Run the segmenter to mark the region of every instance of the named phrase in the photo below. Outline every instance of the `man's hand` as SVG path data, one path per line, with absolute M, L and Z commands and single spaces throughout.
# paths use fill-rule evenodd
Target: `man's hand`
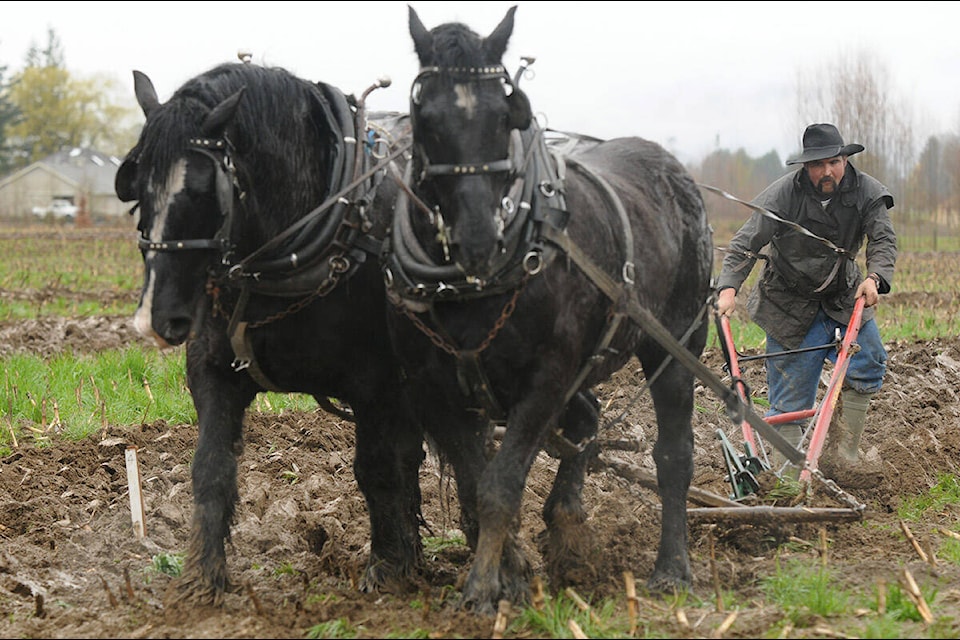
M 720 316 L 731 316 L 736 307 L 736 300 L 735 302 L 736 290 L 733 288 L 725 288 L 719 292 L 717 302 L 717 314 Z M 876 291 L 874 288 L 874 292 L 876 296 Z
M 867 277 L 859 286 L 854 297 L 858 298 L 865 295 L 864 307 L 871 307 L 877 305 L 879 301 L 879 294 L 877 284 L 873 278 Z

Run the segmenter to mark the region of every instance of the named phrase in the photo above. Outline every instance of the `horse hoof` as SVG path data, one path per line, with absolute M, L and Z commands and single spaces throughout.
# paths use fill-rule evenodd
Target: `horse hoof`
M 663 573 L 655 573 L 647 582 L 647 587 L 650 592 L 659 594 L 676 596 L 682 593 L 690 592 L 691 582 L 689 578 L 679 577 Z

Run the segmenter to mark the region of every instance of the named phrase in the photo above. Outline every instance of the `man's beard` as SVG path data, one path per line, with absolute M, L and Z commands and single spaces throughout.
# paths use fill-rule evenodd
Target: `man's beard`
M 833 178 L 826 176 L 819 181 L 816 190 L 819 196 L 826 198 L 830 198 L 836 193 L 837 187 L 837 183 Z M 823 188 L 827 186 L 827 189 Z

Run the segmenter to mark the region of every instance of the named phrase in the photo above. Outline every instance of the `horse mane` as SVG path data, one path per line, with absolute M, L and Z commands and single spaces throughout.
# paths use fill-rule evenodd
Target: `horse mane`
M 223 63 L 185 82 L 148 120 L 139 147 L 150 148 L 152 180 L 161 180 L 175 160 L 184 155 L 190 138 L 198 137 L 200 124 L 215 106 L 241 89 L 244 93 L 234 119 L 228 126 L 226 134 L 232 146 L 240 187 L 246 193 L 248 211 L 269 211 L 259 222 L 268 233 L 278 231 L 319 203 L 328 183 L 326 172 L 329 163 L 331 124 L 317 114 L 323 113 L 318 107 L 324 99 L 319 84 L 297 77 L 282 67 L 265 67 L 241 63 Z M 269 187 L 280 184 L 286 185 L 282 191 Z
M 431 30 L 433 46 L 432 54 L 433 60 L 427 62 L 435 66 L 446 67 L 455 67 L 474 66 L 493 63 L 499 63 L 499 60 L 491 61 L 484 59 L 485 52 L 482 47 L 482 38 L 474 31 L 462 23 L 453 22 L 440 25 Z

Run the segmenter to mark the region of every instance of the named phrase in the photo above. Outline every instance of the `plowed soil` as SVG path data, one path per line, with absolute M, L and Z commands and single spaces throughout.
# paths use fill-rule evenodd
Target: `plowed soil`
M 457 591 L 469 568 L 470 551 L 458 544 L 429 554 L 421 592 L 407 595 L 361 594 L 354 588 L 366 560 L 368 533 L 366 509 L 353 477 L 354 435 L 351 423 L 321 411 L 283 414 L 248 413 L 239 474 L 241 500 L 228 554 L 229 569 L 237 587 L 220 610 L 184 610 L 164 606 L 164 593 L 174 578 L 155 568 L 155 559 L 185 551 L 192 508 L 190 464 L 197 437 L 196 425 L 165 423 L 112 425 L 80 443 L 57 438 L 44 449 L 24 442 L 0 462 L 0 636 L 28 638 L 256 638 L 307 637 L 319 624 L 339 620 L 345 625 L 340 637 L 492 637 L 495 620 L 457 610 Z M 642 624 L 652 636 L 760 638 L 785 620 L 785 611 L 766 600 L 760 584 L 790 558 L 832 568 L 838 587 L 869 594 L 884 584 L 907 584 L 909 574 L 920 586 L 942 638 L 960 636 L 960 566 L 937 555 L 960 520 L 960 505 L 949 504 L 902 528 L 898 507 L 928 493 L 944 474 L 960 475 L 960 339 L 888 343 L 889 370 L 885 385 L 869 409 L 864 448 L 876 447 L 883 461 L 883 481 L 868 490 L 842 487 L 839 496 L 811 483 L 812 491 L 787 503 L 760 491 L 745 502 L 752 506 L 850 510 L 850 503 L 863 505 L 861 518 L 800 522 L 772 512 L 759 521 L 692 515 L 689 526 L 695 597 L 678 602 L 647 594 L 643 585 L 652 568 L 659 531 L 659 501 L 645 480 L 654 474 L 651 452 L 657 428 L 638 366 L 633 362 L 599 390 L 604 409 L 602 456 L 587 478 L 585 497 L 594 547 L 592 566 L 572 588 L 585 599 L 620 598 L 625 611 L 624 571 L 636 576 Z M 0 352 L 50 353 L 116 348 L 139 341 L 126 317 L 34 320 L 0 325 Z M 712 496 L 731 497 L 717 428 L 739 443 L 739 432 L 712 391 L 698 388 L 695 422 L 697 465 L 690 507 L 701 511 Z M 424 537 L 454 536 L 458 512 L 454 482 L 430 455 L 422 469 Z M 537 537 L 544 527 L 540 512 L 558 462 L 542 452 L 529 478 L 523 506 L 522 537 L 538 569 Z M 851 608 L 845 615 L 788 626 L 784 637 L 843 637 L 856 634 L 877 614 Z M 138 541 L 132 530 L 125 452 L 135 446 L 142 476 L 146 536 Z M 906 621 L 902 637 L 928 637 L 928 624 Z M 756 391 L 763 392 L 762 363 L 744 369 Z M 713 345 L 702 358 L 719 375 L 724 362 Z M 735 606 L 722 610 L 714 604 L 716 590 L 732 594 Z M 546 583 L 548 598 L 560 589 Z

